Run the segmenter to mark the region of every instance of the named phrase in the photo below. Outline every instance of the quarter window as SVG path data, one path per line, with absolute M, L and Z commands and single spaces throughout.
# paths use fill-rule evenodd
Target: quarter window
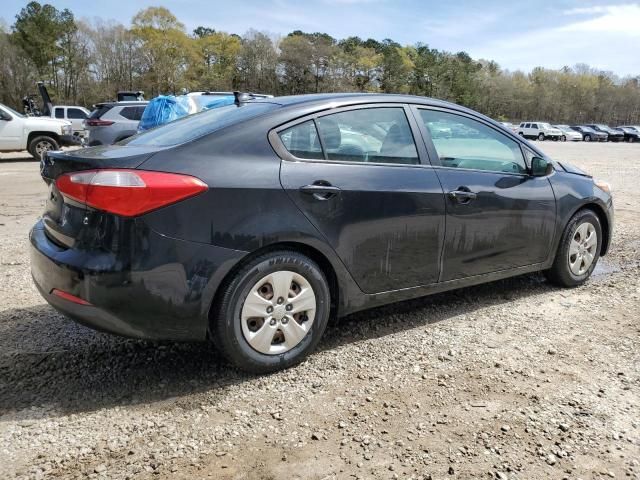
M 303 123 L 294 126 L 282 131 L 279 135 L 285 147 L 290 153 L 296 157 L 306 159 L 324 159 L 322 150 L 315 125 L 312 119 Z
M 430 135 L 442 165 L 448 167 L 514 173 L 527 173 L 526 165 L 518 142 L 495 130 L 475 120 L 462 116 L 441 111 L 420 109 L 420 116 Z
M 402 164 L 418 164 L 419 160 L 413 136 L 403 108 L 392 107 L 353 110 L 327 115 L 317 119 L 318 130 L 324 146 L 327 160 L 340 161 Z

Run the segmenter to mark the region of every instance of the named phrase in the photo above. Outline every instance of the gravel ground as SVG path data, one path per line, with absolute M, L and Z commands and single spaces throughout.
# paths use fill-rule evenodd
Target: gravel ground
M 18 158 L 0 161 L 0 384 L 0 478 L 237 478 L 258 479 L 411 478 L 416 479 L 471 478 L 640 478 L 640 211 L 640 145 L 545 143 L 541 147 L 557 158 L 571 161 L 614 185 L 616 224 L 612 250 L 589 283 L 572 291 L 553 288 L 539 275 L 529 275 L 359 313 L 330 326 L 318 352 L 299 367 L 264 377 L 244 375 L 225 365 L 208 345 L 137 342 L 94 332 L 60 316 L 44 303 L 31 283 L 26 236 L 41 210 L 45 193 L 36 162 Z

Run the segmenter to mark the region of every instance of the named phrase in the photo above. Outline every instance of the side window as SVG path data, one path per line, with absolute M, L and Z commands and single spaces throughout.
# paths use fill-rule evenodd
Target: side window
M 317 119 L 318 130 L 324 146 L 328 160 L 359 162 L 406 164 L 418 164 L 419 160 L 413 136 L 403 107 L 382 107 L 353 110 L 327 115 Z
M 530 123 L 526 123 L 525 126 L 525 128 L 530 128 Z
M 296 157 L 306 159 L 323 159 L 324 157 L 314 122 L 310 120 L 289 128 L 279 133 L 279 135 L 285 147 L 290 153 Z
M 130 120 L 136 121 L 140 121 L 140 120 L 144 111 L 145 107 L 133 106 L 128 107 L 124 107 L 120 112 L 121 116 Z
M 62 108 L 55 108 L 55 118 L 62 119 L 64 119 L 64 109 Z
M 532 125 L 531 123 L 531 128 L 534 129 L 538 129 L 538 125 L 534 123 Z
M 87 118 L 87 115 L 82 110 L 75 108 L 69 108 L 67 112 L 68 118 L 71 119 L 83 119 Z
M 492 171 L 510 173 L 527 173 L 526 165 L 518 142 L 478 121 L 462 116 L 441 111 L 420 109 L 420 116 L 430 134 L 434 145 L 443 166 L 448 167 Z

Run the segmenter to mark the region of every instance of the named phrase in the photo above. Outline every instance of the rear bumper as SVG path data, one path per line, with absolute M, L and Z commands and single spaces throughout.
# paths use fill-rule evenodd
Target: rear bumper
M 60 312 L 78 322 L 95 329 L 123 336 L 152 340 L 192 341 L 206 339 L 208 324 L 208 314 L 216 291 L 226 274 L 246 253 L 214 246 L 182 241 L 162 236 L 146 228 L 145 252 L 126 249 L 137 258 L 126 258 L 122 255 L 117 255 L 62 248 L 50 240 L 45 232 L 43 224 L 40 220 L 30 232 L 30 252 L 32 277 L 38 289 L 46 301 Z M 52 294 L 54 288 L 85 300 L 89 305 L 79 304 Z

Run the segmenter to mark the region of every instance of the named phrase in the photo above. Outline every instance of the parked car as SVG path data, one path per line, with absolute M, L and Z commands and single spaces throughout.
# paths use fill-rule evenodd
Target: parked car
M 587 142 L 593 141 L 606 142 L 608 138 L 608 134 L 605 132 L 597 131 L 590 127 L 586 126 L 575 125 L 570 128 L 581 134 L 584 141 Z
M 625 126 L 620 126 L 616 128 L 629 128 L 634 130 L 638 132 L 640 132 L 640 125 L 623 125 Z
M 467 108 L 434 99 L 400 95 L 326 94 L 283 97 L 245 102 L 197 113 L 110 146 L 47 154 L 40 170 L 50 189 L 43 217 L 30 231 L 31 271 L 40 293 L 53 307 L 82 323 L 107 332 L 146 339 L 191 340 L 211 339 L 231 362 L 248 371 L 269 372 L 298 363 L 318 345 L 331 314 L 341 316 L 367 308 L 540 270 L 555 284 L 571 288 L 586 281 L 610 243 L 613 215 L 610 187 L 569 164 L 552 160 L 540 150 L 493 120 Z M 451 137 L 433 137 L 430 129 L 450 125 Z
M 574 130 L 568 125 L 554 125 L 553 127 L 561 131 L 562 135 L 560 139 L 562 141 L 582 141 L 583 139 L 582 134 Z
M 73 136 L 73 131 L 71 123 L 65 120 L 61 120 L 45 117 L 26 116 L 0 103 L 0 152 L 20 151 L 26 150 L 36 159 L 40 160 L 43 154 L 48 151 L 57 150 L 61 147 L 79 144 L 79 140 Z
M 552 127 L 549 123 L 543 122 L 522 122 L 519 127 L 517 133 L 524 138 L 535 139 L 542 141 L 549 139 L 558 141 L 562 136 L 562 132 L 556 128 Z
M 603 124 L 588 124 L 587 126 L 597 131 L 602 132 L 607 134 L 607 141 L 616 142 L 624 140 L 624 133 L 613 129 Z
M 95 109 L 85 121 L 85 125 L 88 132 L 88 136 L 87 143 L 89 146 L 110 145 L 127 138 L 137 133 L 138 124 L 148 102 L 144 101 L 126 101 L 122 102 L 106 102 L 95 105 Z
M 624 141 L 631 143 L 640 141 L 640 128 L 638 129 L 631 127 L 621 126 L 623 127 L 616 127 L 616 129 L 622 132 L 624 136 Z
M 55 118 L 67 120 L 72 124 L 73 134 L 82 137 L 86 136 L 86 130 L 84 122 L 90 115 L 90 111 L 84 107 L 78 106 L 55 105 L 51 116 Z

